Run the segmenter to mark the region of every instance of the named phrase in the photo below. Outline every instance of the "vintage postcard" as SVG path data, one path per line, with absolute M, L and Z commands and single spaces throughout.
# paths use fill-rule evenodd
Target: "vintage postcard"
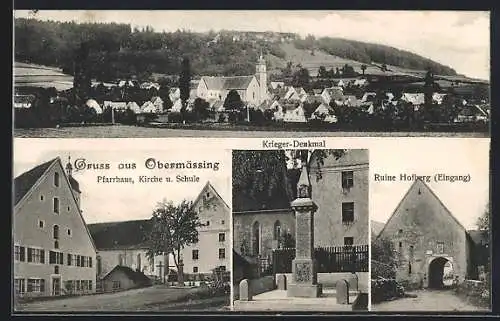
M 170 11 L 15 10 L 14 15 L 14 103 L 16 137 L 215 137 L 338 136 L 444 136 L 489 137 L 490 109 L 489 77 L 490 73 L 490 12 L 446 11 Z
M 95 149 L 96 142 L 67 143 L 64 148 L 54 149 L 52 144 L 40 144 L 26 139 L 16 143 L 14 154 L 14 195 L 15 199 L 12 234 L 14 250 L 13 262 L 14 310 L 25 312 L 111 312 L 218 311 L 228 310 L 230 306 L 231 234 L 230 188 L 231 172 L 230 152 L 222 150 L 200 152 L 176 148 L 147 150 L 121 145 L 121 149 L 111 150 Z
M 385 141 L 382 148 L 370 148 L 372 170 L 370 175 L 371 263 L 371 311 L 445 311 L 454 312 L 491 310 L 491 287 L 490 204 L 489 139 L 470 140 L 452 139 L 445 143 L 441 140 L 433 141 L 414 141 L 410 144 Z M 390 149 L 397 151 L 398 157 L 388 153 Z

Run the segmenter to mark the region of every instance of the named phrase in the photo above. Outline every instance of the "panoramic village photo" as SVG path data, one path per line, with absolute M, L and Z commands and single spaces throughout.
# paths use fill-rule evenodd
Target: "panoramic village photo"
M 490 12 L 446 11 L 170 11 L 15 10 L 14 14 L 14 95 L 13 100 L 15 137 L 198 137 L 341 136 L 443 136 L 490 137 Z
M 14 152 L 14 198 L 12 240 L 13 269 L 12 282 L 14 312 L 110 312 L 219 311 L 230 310 L 231 251 L 230 170 L 230 152 L 205 151 L 201 155 L 188 150 L 174 149 L 150 151 L 136 150 L 118 142 L 116 150 L 103 142 L 99 150 L 92 148 L 100 144 L 80 142 L 77 149 L 72 142 L 59 143 L 67 147 L 54 150 L 50 142 L 40 143 L 29 140 L 16 141 Z
M 491 311 L 491 268 L 489 186 L 489 140 L 446 140 L 439 139 L 431 141 L 421 141 L 408 144 L 386 141 L 377 148 L 371 147 L 370 152 L 373 171 L 370 178 L 371 260 L 371 311 Z M 396 160 L 386 152 L 389 148 L 400 155 Z M 430 153 L 421 153 L 426 149 Z
M 241 311 L 368 311 L 369 257 L 368 176 L 369 170 L 369 151 L 364 149 L 308 150 L 281 150 L 233 150 L 232 178 L 233 220 L 233 310 Z

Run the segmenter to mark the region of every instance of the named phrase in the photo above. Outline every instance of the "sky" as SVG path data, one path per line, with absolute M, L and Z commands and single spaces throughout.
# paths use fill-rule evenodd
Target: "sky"
M 453 68 L 460 74 L 475 78 L 490 80 L 490 16 L 488 11 L 315 11 L 270 11 L 261 11 L 257 10 L 245 11 L 132 11 L 118 10 L 110 11 L 72 10 L 70 11 L 39 11 L 36 15 L 38 19 L 61 21 L 92 22 L 108 22 L 127 23 L 139 27 L 151 26 L 156 31 L 172 31 L 183 29 L 199 32 L 224 30 L 293 32 L 303 36 L 311 34 L 317 37 L 328 36 L 382 44 L 413 52 Z M 30 17 L 29 11 L 15 11 L 15 17 Z
M 400 173 L 433 176 L 440 173 L 448 175 L 470 175 L 470 182 L 431 182 L 427 184 L 462 225 L 467 229 L 476 229 L 476 219 L 484 213 L 488 203 L 490 178 L 489 165 L 489 139 L 447 138 L 436 139 L 430 138 L 413 138 L 411 143 L 405 143 L 399 138 L 383 138 L 375 143 L 370 144 L 370 219 L 385 224 L 414 181 L 378 182 L 374 182 L 374 173 L 382 174 L 395 175 L 399 178 Z
M 110 163 L 111 170 L 86 170 L 74 171 L 73 176 L 80 184 L 81 193 L 81 205 L 86 223 L 90 223 L 145 219 L 150 218 L 153 210 L 157 203 L 165 198 L 177 203 L 185 199 L 194 201 L 208 180 L 227 204 L 231 207 L 231 153 L 221 149 L 216 150 L 210 149 L 181 147 L 174 149 L 169 149 L 167 143 L 160 147 L 153 139 L 148 142 L 133 143 L 129 140 L 125 141 L 89 140 L 76 142 L 72 140 L 40 140 L 17 140 L 14 144 L 14 162 L 13 173 L 14 177 L 40 164 L 59 156 L 65 166 L 70 154 L 74 168 L 76 159 L 85 158 L 87 164 L 94 163 Z M 147 158 L 153 158 L 166 162 L 175 161 L 220 162 L 220 167 L 217 172 L 210 169 L 196 170 L 174 170 L 146 169 L 144 164 Z M 178 174 L 195 175 L 200 177 L 199 183 L 174 183 L 139 184 L 136 178 L 140 175 L 174 176 Z M 97 178 L 100 174 L 109 177 L 119 176 L 135 178 L 135 184 L 119 183 L 97 183 Z M 136 163 L 137 170 L 117 170 L 119 163 Z

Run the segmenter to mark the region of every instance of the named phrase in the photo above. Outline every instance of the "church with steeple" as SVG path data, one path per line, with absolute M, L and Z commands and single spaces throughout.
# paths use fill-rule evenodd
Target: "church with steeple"
M 267 73 L 266 62 L 261 52 L 256 64 L 256 71 L 254 75 L 236 76 L 231 76 L 227 77 L 223 76 L 202 76 L 197 88 L 197 97 L 205 100 L 212 105 L 218 101 L 224 102 L 229 92 L 235 90 L 239 95 L 242 101 L 251 106 L 258 106 L 268 100 L 268 94 Z

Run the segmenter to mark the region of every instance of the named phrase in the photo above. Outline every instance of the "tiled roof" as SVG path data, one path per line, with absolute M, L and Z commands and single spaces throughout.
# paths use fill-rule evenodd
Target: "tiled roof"
M 117 265 L 102 279 L 106 279 L 108 276 L 117 271 L 121 271 L 122 272 L 131 280 L 137 285 L 146 285 L 151 283 L 151 281 L 144 273 L 132 270 L 130 267 Z
M 206 76 L 201 78 L 205 82 L 208 90 L 220 90 L 227 89 L 225 90 L 238 89 L 247 89 L 254 76 L 244 76 L 222 77 L 208 77 Z
M 88 224 L 88 228 L 98 250 L 108 249 L 138 248 L 141 248 L 145 246 L 147 235 L 151 229 L 152 225 L 150 220 L 136 220 L 132 221 L 127 221 L 103 223 Z
M 28 192 L 39 179 L 56 160 L 57 162 L 57 158 L 54 159 L 39 165 L 28 171 L 20 175 L 14 179 L 14 204 L 16 205 Z

